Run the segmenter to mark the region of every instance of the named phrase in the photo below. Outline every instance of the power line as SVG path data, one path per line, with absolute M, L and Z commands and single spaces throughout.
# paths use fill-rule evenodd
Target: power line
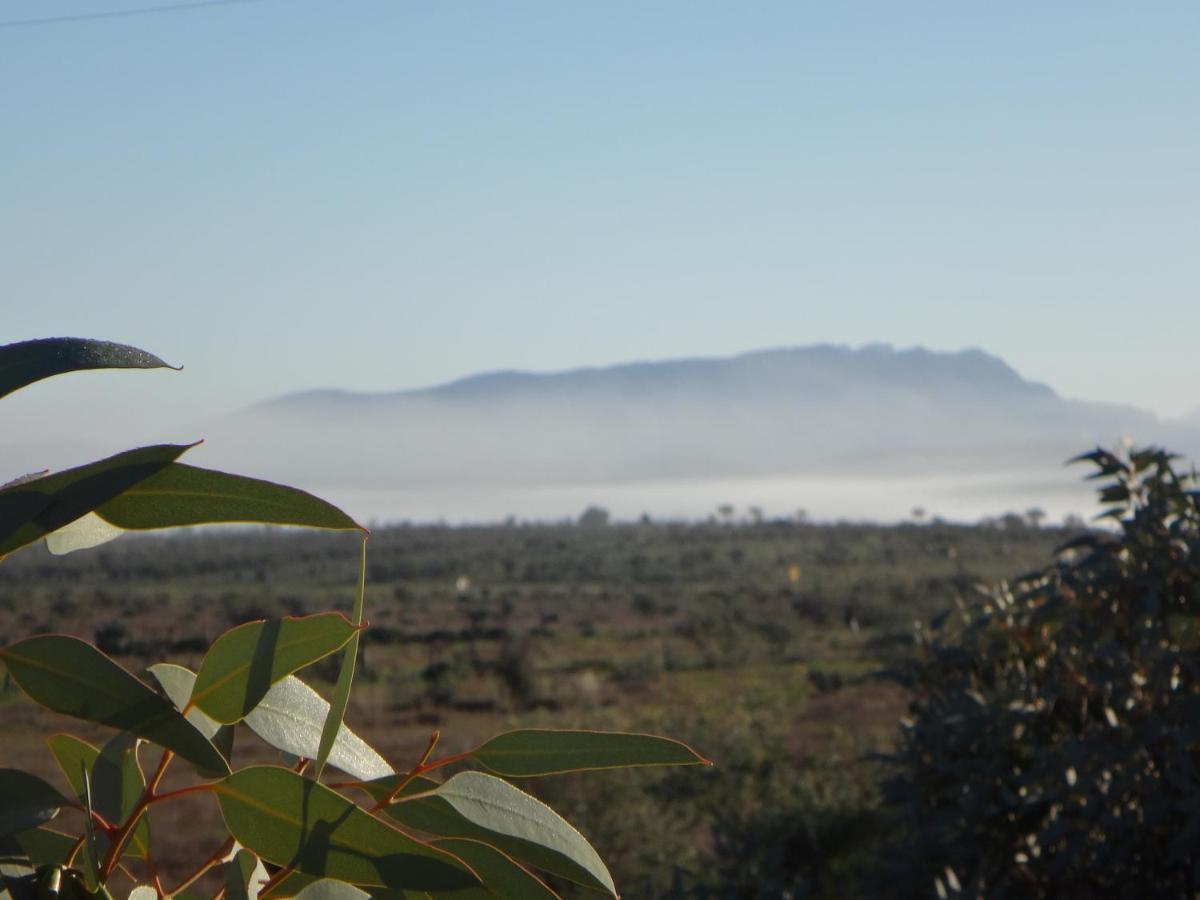
M 256 2 L 261 0 L 191 0 L 193 1 L 161 6 L 144 7 L 122 10 L 27 19 L 0 21 L 0 29 L 4 29 L 83 22 L 194 10 L 204 8 Z

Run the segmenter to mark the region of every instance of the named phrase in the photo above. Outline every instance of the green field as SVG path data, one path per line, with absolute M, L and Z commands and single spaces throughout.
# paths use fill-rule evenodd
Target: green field
M 627 897 L 758 897 L 774 877 L 811 896 L 865 895 L 887 831 L 887 811 L 878 794 L 884 768 L 869 755 L 889 748 L 907 704 L 906 688 L 887 675 L 912 651 L 912 628 L 978 588 L 1044 565 L 1067 532 L 1020 526 L 1010 518 L 1008 527 L 815 525 L 796 522 L 385 528 L 370 539 L 367 607 L 370 624 L 347 722 L 398 766 L 416 760 L 434 728 L 442 731 L 442 749 L 456 752 L 499 730 L 529 724 L 653 731 L 685 740 L 717 764 L 711 769 L 595 774 L 543 780 L 532 787 L 591 838 Z M 130 537 L 96 550 L 56 559 L 38 547 L 19 552 L 0 567 L 0 630 L 10 638 L 62 630 L 94 641 L 134 671 L 163 658 L 195 666 L 204 647 L 230 625 L 256 618 L 350 608 L 357 572 L 356 537 L 255 528 Z M 7 685 L 2 696 L 5 738 L 0 763 L 56 776 L 41 741 L 47 733 L 79 727 L 34 707 Z M 156 844 L 185 844 L 218 816 L 214 804 L 202 798 L 155 818 Z M 333 668 L 320 664 L 302 674 L 319 689 L 328 690 Z M 269 755 L 248 738 L 235 752 L 244 760 Z

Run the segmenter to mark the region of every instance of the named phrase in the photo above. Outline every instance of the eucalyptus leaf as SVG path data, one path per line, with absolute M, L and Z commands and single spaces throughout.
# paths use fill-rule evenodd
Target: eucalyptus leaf
M 324 613 L 309 616 L 245 623 L 224 633 L 211 646 L 200 667 L 189 702 L 220 723 L 229 724 L 239 721 L 261 701 L 271 686 L 297 670 L 321 659 L 342 647 L 360 630 L 340 613 Z
M 301 758 L 314 759 L 318 752 L 322 728 L 328 715 L 329 705 L 318 693 L 295 676 L 289 676 L 271 687 L 261 702 L 245 717 L 244 722 L 253 732 L 273 747 Z M 393 770 L 383 757 L 342 722 L 327 762 L 358 780 L 371 780 L 393 774 Z
M 239 770 L 214 785 L 225 823 L 233 837 L 268 863 L 292 867 L 308 875 L 329 877 L 360 885 L 374 885 L 406 890 L 453 890 L 479 884 L 474 873 L 454 856 L 412 838 L 378 820 L 327 787 L 283 768 L 260 766 Z
M 169 663 L 158 663 L 148 667 L 148 671 L 162 687 L 167 696 L 177 709 L 181 711 L 188 708 L 192 690 L 196 679 L 195 673 L 183 666 Z M 192 706 L 185 715 L 186 719 L 206 737 L 212 740 L 223 726 L 202 711 Z
M 319 779 L 341 729 L 353 681 L 360 636 L 356 632 L 348 642 L 343 653 L 329 711 L 323 725 L 315 768 L 315 777 Z M 358 588 L 353 611 L 353 624 L 357 627 L 363 626 L 365 603 L 365 585 L 367 562 L 367 540 L 364 534 L 360 549 Z
M 462 772 L 440 785 L 426 779 L 415 779 L 402 795 L 407 798 L 386 807 L 387 814 L 405 826 L 442 837 L 476 840 L 493 846 L 516 861 L 592 888 L 615 894 L 612 878 L 604 864 L 585 838 L 568 822 L 543 803 L 500 778 L 480 772 Z M 402 775 L 367 783 L 363 787 L 379 799 L 388 794 Z
M 91 767 L 92 799 L 95 810 L 111 824 L 124 824 L 136 807 L 145 789 L 145 778 L 137 759 L 137 738 L 128 732 L 115 735 L 101 748 Z M 149 858 L 150 850 L 150 821 L 144 815 L 133 830 L 124 852 L 143 859 Z M 106 852 L 108 848 L 108 836 L 99 836 L 100 852 Z
M 99 461 L 0 489 L 0 557 L 60 529 L 106 503 L 169 465 L 193 445 L 157 445 L 127 451 Z
M 92 549 L 116 539 L 124 534 L 125 530 L 112 525 L 102 519 L 94 512 L 90 512 L 80 518 L 49 534 L 45 537 L 47 549 L 54 555 L 63 555 L 80 550 Z
M 38 635 L 0 649 L 0 655 L 14 680 L 35 701 L 57 712 L 122 730 L 159 744 L 200 766 L 202 770 L 219 774 L 229 773 L 228 764 L 218 750 L 165 699 L 88 643 L 67 635 Z
M 510 900 L 561 900 L 560 896 L 510 857 L 494 847 L 481 841 L 456 838 L 443 838 L 430 842 L 435 846 L 453 853 L 473 868 L 485 884 L 483 893 Z
M 0 836 L 12 834 L 36 827 L 54 818 L 61 807 L 71 805 L 69 801 L 51 785 L 40 778 L 25 771 L 3 767 L 0 771 Z
M 47 746 L 77 797 L 82 801 L 85 795 L 85 785 L 82 772 L 90 772 L 99 754 L 99 749 L 88 742 L 73 735 L 60 733 L 53 735 L 46 739 Z
M 350 884 L 330 879 L 322 879 L 308 885 L 295 895 L 295 900 L 368 900 L 372 895 Z
M 176 463 L 163 469 L 99 508 L 97 514 L 111 525 L 130 530 L 160 529 L 201 524 L 245 522 L 298 526 L 335 530 L 364 530 L 355 521 L 335 506 L 302 490 L 258 479 Z
M 46 827 L 40 827 L 16 833 L 13 838 L 35 866 L 64 866 L 78 842 L 78 838 Z
M 241 848 L 227 865 L 226 874 L 225 895 L 228 900 L 257 900 L 261 889 L 269 879 L 268 873 L 260 860 L 253 853 Z
M 120 825 L 134 808 L 145 786 L 145 779 L 137 762 L 135 748 L 136 738 L 123 733 L 114 736 L 101 750 L 77 737 L 67 734 L 52 735 L 45 742 L 77 797 L 83 802 L 87 792 L 86 775 L 90 775 L 93 807 L 107 822 Z M 135 829 L 123 854 L 145 859 L 149 853 L 149 820 L 144 818 Z M 102 856 L 108 846 L 107 835 L 99 833 L 96 837 L 97 848 Z
M 59 337 L 31 340 L 0 346 L 0 397 L 45 378 L 74 371 L 103 369 L 158 368 L 173 368 L 158 357 L 135 347 L 111 342 L 84 338 Z
M 550 775 L 577 771 L 646 766 L 712 764 L 684 744 L 671 739 L 646 734 L 573 730 L 526 729 L 498 735 L 471 752 L 471 756 L 494 773 L 508 777 L 526 777 Z

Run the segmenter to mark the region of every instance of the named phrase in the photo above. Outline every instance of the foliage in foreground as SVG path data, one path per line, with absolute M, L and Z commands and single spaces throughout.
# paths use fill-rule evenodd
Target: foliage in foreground
M 1171 454 L 1151 448 L 1120 454 L 1098 449 L 1079 458 L 1094 465 L 1105 513 L 1118 530 L 1088 533 L 1062 546 L 1057 563 L 952 614 L 925 636 L 927 658 L 914 671 L 917 693 L 898 758 L 903 772 L 891 785 L 891 796 L 905 815 L 902 842 L 889 883 L 915 895 L 1013 897 L 1194 896 L 1200 887 L 1200 497 L 1194 476 L 1176 472 Z
M 0 488 L 0 557 L 41 539 L 56 553 L 95 546 L 124 532 L 217 522 L 260 522 L 363 532 L 357 600 L 351 618 L 335 612 L 244 623 L 214 641 L 196 672 L 164 662 L 150 667 L 144 679 L 131 674 L 91 644 L 59 633 L 31 636 L 0 649 L 8 675 L 32 700 L 58 713 L 109 727 L 116 733 L 99 748 L 66 733 L 50 737 L 47 747 L 62 770 L 65 790 L 17 769 L 0 769 L 0 898 L 109 897 L 118 878 L 131 880 L 133 899 L 183 895 L 213 868 L 224 867 L 226 897 L 459 897 L 553 898 L 558 895 L 536 872 L 617 896 L 609 871 L 589 844 L 566 820 L 508 780 L 595 769 L 706 763 L 683 743 L 643 734 L 530 729 L 502 734 L 465 753 L 436 758 L 436 731 L 421 758 L 397 770 L 343 724 L 365 617 L 366 532 L 337 508 L 296 489 L 180 464 L 185 444 L 141 448 L 60 473 L 27 476 Z M 0 398 L 45 377 L 82 369 L 163 367 L 163 361 L 134 347 L 65 337 L 0 346 Z M 176 886 L 165 886 L 154 860 L 151 809 L 197 792 L 210 794 L 219 805 L 229 834 L 215 849 L 201 848 L 196 868 Z M 281 752 L 285 765 L 234 767 L 234 735 L 249 733 Z M 329 702 L 296 677 L 295 672 L 340 652 L 340 674 Z M 184 788 L 162 791 L 162 776 L 176 757 L 193 768 L 197 780 Z M 48 824 L 65 810 L 78 812 L 78 828 L 61 832 Z M 148 778 L 139 757 L 146 745 L 161 752 Z M 321 783 L 326 765 L 343 771 L 347 778 Z M 443 780 L 445 767 L 472 766 Z

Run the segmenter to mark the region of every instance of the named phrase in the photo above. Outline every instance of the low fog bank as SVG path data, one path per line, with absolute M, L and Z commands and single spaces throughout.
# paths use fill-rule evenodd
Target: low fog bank
M 985 476 L 954 476 L 918 478 L 786 477 L 522 487 L 500 486 L 470 487 L 448 485 L 426 488 L 364 490 L 334 486 L 318 487 L 318 492 L 364 522 L 462 525 L 507 522 L 574 522 L 587 507 L 600 506 L 617 521 L 634 521 L 645 515 L 656 521 L 696 521 L 710 518 L 744 520 L 760 515 L 768 519 L 800 519 L 817 523 L 848 521 L 888 524 L 905 521 L 941 519 L 966 524 L 1037 508 L 1044 512 L 1048 523 L 1055 524 L 1072 515 L 1090 517 L 1096 510 L 1094 489 L 1079 480 L 1082 472 L 1070 471 L 1048 478 L 1026 472 L 1002 473 Z

